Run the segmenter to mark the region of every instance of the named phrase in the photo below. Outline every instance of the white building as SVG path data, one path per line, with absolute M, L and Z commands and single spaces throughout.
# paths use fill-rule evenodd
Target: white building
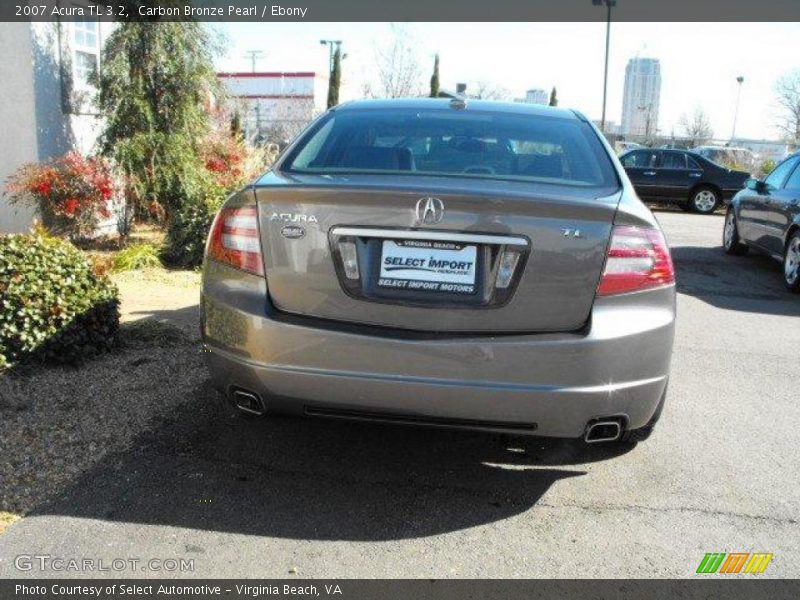
M 218 77 L 234 102 L 234 108 L 241 111 L 246 136 L 250 139 L 261 136 L 269 141 L 280 142 L 288 142 L 307 125 L 312 119 L 326 110 L 327 98 L 327 78 L 321 77 L 313 72 L 245 72 L 231 73 L 218 73 Z
M 658 123 L 661 81 L 660 64 L 658 59 L 637 57 L 630 60 L 626 68 L 621 125 L 622 134 L 645 136 L 654 135 L 658 129 Z
M 524 98 L 516 99 L 516 102 L 532 104 L 549 105 L 549 94 L 546 90 L 540 89 L 530 89 L 527 90 Z
M 0 82 L 0 188 L 4 188 L 7 177 L 24 163 L 40 162 L 74 149 L 87 153 L 92 150 L 102 125 L 91 99 L 95 93 L 88 81 L 89 74 L 100 67 L 100 49 L 114 25 L 85 20 L 72 22 L 40 23 L 8 22 L 0 23 Z M 8 198 L 0 194 L 0 233 L 19 232 L 30 229 L 34 215 L 29 206 L 9 205 Z M 114 228 L 115 223 L 103 223 L 101 229 Z

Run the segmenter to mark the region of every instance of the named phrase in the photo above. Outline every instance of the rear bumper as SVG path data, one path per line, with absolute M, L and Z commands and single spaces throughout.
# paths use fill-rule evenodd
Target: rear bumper
M 597 300 L 588 329 L 580 333 L 435 338 L 318 323 L 301 319 L 287 320 L 269 316 L 265 280 L 220 266 L 210 268 L 223 278 L 206 273 L 202 302 L 204 339 L 214 386 L 226 393 L 237 387 L 261 393 L 271 410 L 299 414 L 345 415 L 476 426 L 560 437 L 581 437 L 589 419 L 618 415 L 632 430 L 646 425 L 655 411 L 667 383 L 674 330 L 674 287 Z

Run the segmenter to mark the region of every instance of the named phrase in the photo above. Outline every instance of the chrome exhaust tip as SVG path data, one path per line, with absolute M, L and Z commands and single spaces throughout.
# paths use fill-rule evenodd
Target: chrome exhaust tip
M 587 427 L 584 437 L 585 442 L 590 443 L 596 443 L 616 441 L 622 436 L 622 428 L 618 420 L 600 420 L 589 424 Z
M 259 395 L 255 393 L 240 389 L 237 389 L 232 391 L 232 400 L 237 409 L 244 413 L 256 416 L 263 416 L 267 411 L 265 403 Z

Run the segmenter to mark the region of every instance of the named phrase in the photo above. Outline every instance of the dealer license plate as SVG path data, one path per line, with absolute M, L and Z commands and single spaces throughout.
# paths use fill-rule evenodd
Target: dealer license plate
M 393 288 L 413 291 L 470 294 L 475 293 L 477 246 L 441 241 L 415 240 L 383 240 L 378 286 L 385 288 Z

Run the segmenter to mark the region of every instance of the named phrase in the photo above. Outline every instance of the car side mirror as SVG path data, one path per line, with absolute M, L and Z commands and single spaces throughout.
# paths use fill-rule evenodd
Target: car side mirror
M 758 193 L 764 193 L 767 188 L 765 182 L 754 178 L 750 178 L 746 180 L 745 185 L 747 189 L 754 191 Z

